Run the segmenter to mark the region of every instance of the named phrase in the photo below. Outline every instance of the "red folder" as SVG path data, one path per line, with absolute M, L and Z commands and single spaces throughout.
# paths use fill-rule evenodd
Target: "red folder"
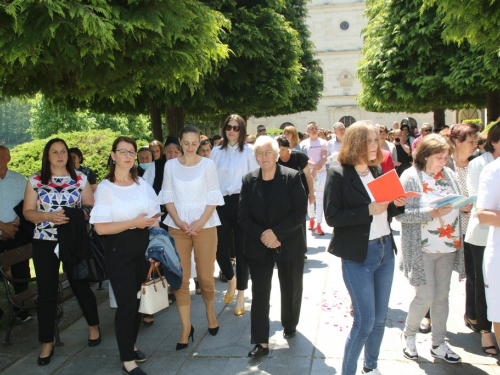
M 373 181 L 367 184 L 368 187 L 374 198 L 376 202 L 380 202 L 393 201 L 401 197 L 417 197 L 422 194 L 415 192 L 405 192 L 403 187 L 395 170 L 392 170 L 379 177 Z

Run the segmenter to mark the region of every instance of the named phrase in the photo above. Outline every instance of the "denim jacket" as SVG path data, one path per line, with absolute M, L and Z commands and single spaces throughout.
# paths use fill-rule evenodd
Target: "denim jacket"
M 147 261 L 151 258 L 160 262 L 164 271 L 164 275 L 169 285 L 174 289 L 178 289 L 181 287 L 182 279 L 182 270 L 180 258 L 176 250 L 174 239 L 170 236 L 168 232 L 162 228 L 158 227 L 151 227 L 149 230 L 149 244 L 145 254 L 145 257 Z

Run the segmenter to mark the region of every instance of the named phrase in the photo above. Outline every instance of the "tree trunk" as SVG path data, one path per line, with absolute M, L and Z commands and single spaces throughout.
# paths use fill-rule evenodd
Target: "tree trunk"
M 166 109 L 166 126 L 168 131 L 168 135 L 174 136 L 178 136 L 179 132 L 185 125 L 185 113 L 183 108 L 171 107 Z
M 443 128 L 445 125 L 445 110 L 443 109 L 435 109 L 433 113 L 434 115 L 434 129 L 443 129 Z
M 500 116 L 500 91 L 492 91 L 487 93 L 487 123 L 484 125 L 487 125 L 492 122 L 496 122 L 497 120 Z
M 157 105 L 152 104 L 150 108 L 150 113 L 152 128 L 153 138 L 163 143 L 165 138 L 163 135 L 161 119 L 161 109 L 156 106 Z

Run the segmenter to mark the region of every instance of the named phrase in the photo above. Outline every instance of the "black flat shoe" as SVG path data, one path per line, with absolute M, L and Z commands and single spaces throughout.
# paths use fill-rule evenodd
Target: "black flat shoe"
M 426 322 L 422 321 L 419 326 L 419 332 L 423 334 L 425 334 L 430 333 L 432 329 L 430 324 Z
M 122 369 L 122 373 L 126 374 L 127 375 L 147 375 L 147 373 L 143 371 L 140 367 L 137 367 L 130 371 L 127 371 L 125 367 L 123 365 Z
M 147 326 L 151 326 L 154 322 L 154 315 L 148 314 L 144 314 L 143 317 L 143 324 Z M 153 318 L 153 320 L 149 321 L 144 320 L 147 318 Z
M 289 332 L 286 331 L 286 329 L 283 333 L 283 337 L 286 339 L 290 339 L 296 336 L 297 332 L 296 330 Z
M 88 346 L 90 347 L 94 347 L 98 346 L 101 342 L 101 337 L 100 327 L 98 328 L 99 332 L 99 337 L 96 339 L 88 339 Z
M 253 358 L 259 358 L 261 357 L 269 354 L 269 348 L 264 348 L 262 345 L 258 344 L 256 345 L 255 345 L 254 349 L 248 353 L 248 357 Z
M 219 330 L 219 326 L 218 326 L 214 328 L 208 328 L 208 332 L 213 336 L 216 336 Z
M 188 343 L 177 343 L 176 348 L 177 352 L 179 350 L 182 350 L 188 347 Z M 190 335 L 188 337 L 188 342 L 190 337 L 191 337 L 193 343 L 194 341 L 194 328 L 191 324 L 191 328 Z
M 148 356 L 144 354 L 144 353 L 139 350 L 135 351 L 134 350 L 135 357 L 135 361 L 139 363 L 145 362 L 147 360 Z
M 49 364 L 54 353 L 54 347 L 52 347 L 52 350 L 49 356 L 47 357 L 42 358 L 39 356 L 37 360 L 37 362 L 39 366 L 44 366 Z
M 195 281 L 195 292 L 196 294 L 201 295 L 202 293 L 201 287 L 199 281 Z

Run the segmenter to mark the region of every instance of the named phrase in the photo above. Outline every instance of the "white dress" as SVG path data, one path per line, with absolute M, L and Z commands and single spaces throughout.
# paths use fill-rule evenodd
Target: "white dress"
M 165 165 L 163 185 L 159 195 L 161 203 L 174 203 L 178 215 L 180 220 L 189 224 L 199 219 L 208 205 L 218 206 L 219 205 L 224 205 L 224 200 L 220 191 L 216 167 L 214 162 L 207 158 L 202 158 L 198 165 L 187 167 L 182 165 L 177 158 L 169 160 Z M 203 228 L 209 228 L 221 225 L 216 209 L 213 213 Z M 164 219 L 164 224 L 170 227 L 178 229 L 170 215 Z
M 500 272 L 498 271 L 500 268 L 500 227 L 496 227 L 490 226 L 483 262 L 483 272 L 484 278 L 486 299 L 488 307 L 487 312 L 488 320 L 495 322 L 500 322 Z M 486 166 L 481 173 L 478 192 L 477 209 L 500 210 L 500 159 L 497 159 Z

